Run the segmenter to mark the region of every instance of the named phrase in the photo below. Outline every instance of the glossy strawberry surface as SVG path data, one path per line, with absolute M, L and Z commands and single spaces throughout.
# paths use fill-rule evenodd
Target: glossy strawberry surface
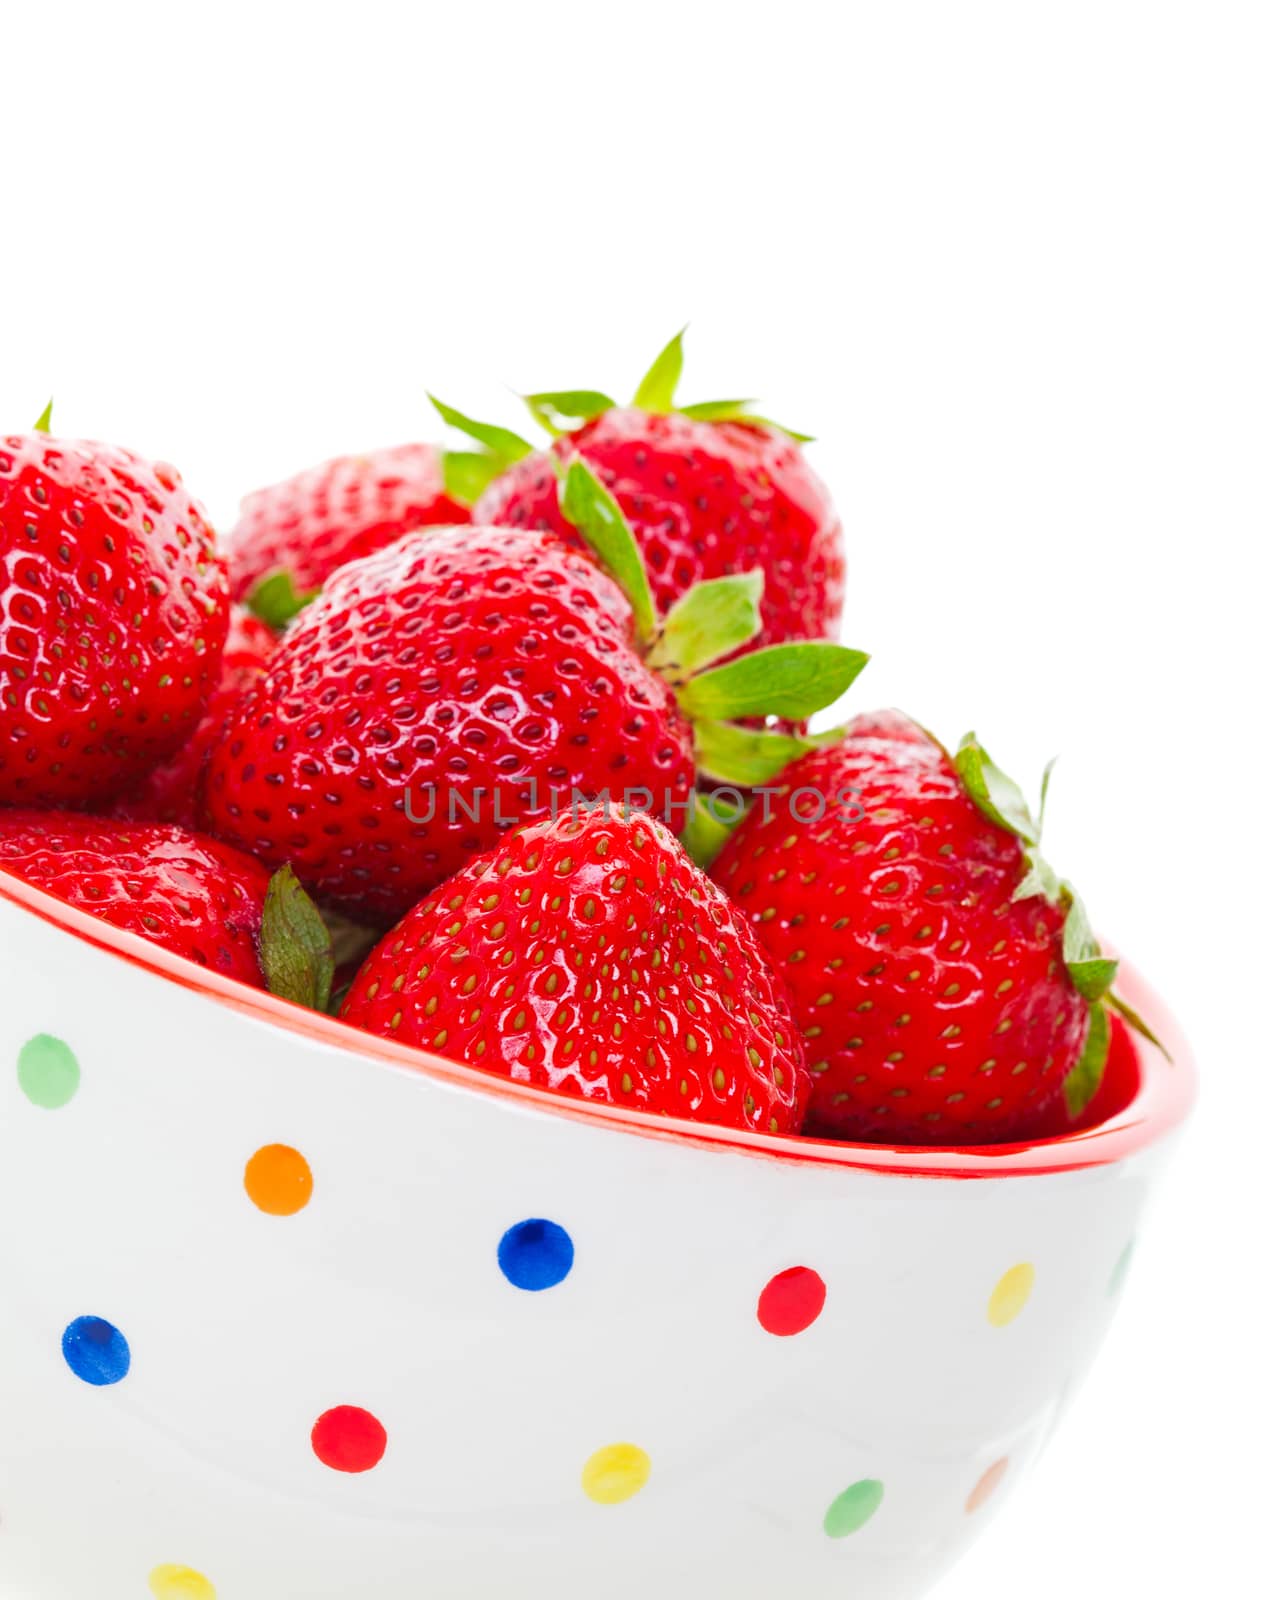
M 103 802 L 181 747 L 190 736 L 217 681 L 228 622 L 226 575 L 215 554 L 213 533 L 175 471 L 113 446 L 64 440 L 37 433 L 0 439 L 0 805 L 75 805 Z
M 276 866 L 289 862 L 317 898 L 361 919 L 391 921 L 519 821 L 572 809 L 575 792 L 590 799 L 604 790 L 662 811 L 668 799 L 678 803 L 671 820 L 680 831 L 694 771 L 691 733 L 668 686 L 646 667 L 632 646 L 630 608 L 620 589 L 584 555 L 540 531 L 469 527 L 419 532 L 340 570 L 284 637 L 264 676 L 243 700 L 208 761 L 203 817 L 213 832 Z
M 579 453 L 618 501 L 641 547 L 658 607 L 665 612 L 696 581 L 762 568 L 765 575 L 762 645 L 835 634 L 841 614 L 845 574 L 841 526 L 825 489 L 794 440 L 773 428 L 746 423 L 697 421 L 679 413 L 655 414 L 630 407 L 608 410 L 546 451 L 517 463 L 489 486 L 474 510 L 478 521 L 550 529 L 573 542 L 578 539 L 559 511 L 555 464 Z
M 896 713 L 882 713 L 836 744 L 807 755 L 781 775 L 782 790 L 773 800 L 753 808 L 717 857 L 712 875 L 754 922 L 761 941 L 790 990 L 813 1078 L 810 1130 L 845 1138 L 918 1144 L 992 1142 L 1035 1135 L 1057 1119 L 1063 1083 L 1083 1052 L 1089 1008 L 1070 980 L 1061 952 L 1064 912 L 1040 896 L 1014 899 L 1026 871 L 1020 840 L 987 818 L 964 790 L 948 755 Z
M 178 827 L 127 824 L 67 813 L 0 810 L 0 868 L 116 927 L 144 937 L 211 970 L 262 987 L 257 944 L 269 875 L 258 863 L 231 848 Z
M 419 903 L 367 958 L 342 1009 L 347 1022 L 542 1088 L 603 1103 L 765 1132 L 797 1132 L 808 1088 L 801 1047 L 782 986 L 772 973 L 746 920 L 690 861 L 661 823 L 615 811 L 522 828 Z
M 243 600 L 257 580 L 278 569 L 290 571 L 299 592 L 320 588 L 339 566 L 391 544 L 403 534 L 423 526 L 468 523 L 469 508 L 446 493 L 440 449 L 429 444 L 416 443 L 335 458 L 245 497 L 237 525 L 224 539 L 234 599 Z
M 200 783 L 208 756 L 245 691 L 262 675 L 278 640 L 274 632 L 242 606 L 231 607 L 231 624 L 223 655 L 220 681 L 210 697 L 205 713 L 187 743 L 171 757 L 149 772 L 110 808 L 110 815 L 124 820 L 174 823 L 190 829 L 196 829 Z

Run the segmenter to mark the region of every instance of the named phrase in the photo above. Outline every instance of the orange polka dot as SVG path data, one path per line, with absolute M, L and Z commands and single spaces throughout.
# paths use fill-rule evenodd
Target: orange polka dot
M 291 1216 L 302 1210 L 310 1201 L 313 1189 L 313 1177 L 309 1165 L 300 1152 L 288 1146 L 276 1144 L 261 1148 L 252 1156 L 246 1167 L 244 1180 L 246 1192 L 260 1211 L 275 1216 Z
M 986 1504 L 997 1489 L 1007 1473 L 1010 1463 L 1008 1458 L 1002 1458 L 991 1465 L 981 1477 L 968 1497 L 965 1508 L 968 1515 L 974 1514 Z

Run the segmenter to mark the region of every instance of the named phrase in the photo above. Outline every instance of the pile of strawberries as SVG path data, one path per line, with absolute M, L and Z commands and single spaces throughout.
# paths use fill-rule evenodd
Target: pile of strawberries
M 836 642 L 846 576 L 840 523 L 798 437 L 734 400 L 677 406 L 682 340 L 670 341 L 626 407 L 590 389 L 529 396 L 546 448 L 434 402 L 476 448 L 415 445 L 334 461 L 246 499 L 238 527 L 220 544 L 174 471 L 112 446 L 56 438 L 47 413 L 32 433 L 0 438 L 0 869 L 214 970 L 383 1036 L 567 1095 L 748 1130 L 906 1144 L 992 1144 L 1053 1135 L 1085 1119 L 1107 1062 L 1119 1001 L 1078 897 L 1039 853 L 1040 819 L 972 735 L 953 753 L 900 712 L 857 715 L 825 735 L 807 729 L 851 685 L 867 657 Z

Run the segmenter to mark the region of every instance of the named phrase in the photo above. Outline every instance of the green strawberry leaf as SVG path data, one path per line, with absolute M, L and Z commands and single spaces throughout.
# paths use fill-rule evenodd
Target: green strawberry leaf
M 791 720 L 803 719 L 830 706 L 850 685 L 869 661 L 867 654 L 823 640 L 772 645 L 696 676 L 677 691 L 679 703 L 693 721 L 707 720 L 724 721 L 745 717 L 774 715 Z
M 1063 933 L 1063 955 L 1072 983 L 1084 997 L 1094 1003 L 1106 994 L 1115 978 L 1120 963 L 1103 957 L 1092 931 L 1081 899 L 1068 884 L 1063 888 L 1069 902 Z
M 710 422 L 730 421 L 771 428 L 801 443 L 811 443 L 815 437 L 787 427 L 765 416 L 749 409 L 755 402 L 751 400 L 719 400 L 692 404 L 678 408 L 680 413 L 695 421 Z
M 992 821 L 1030 845 L 1038 845 L 1041 831 L 1031 814 L 1020 790 L 1013 780 L 994 764 L 973 733 L 969 733 L 963 740 L 955 757 L 956 770 L 967 793 L 980 810 Z
M 450 497 L 468 506 L 472 506 L 488 486 L 510 464 L 495 453 L 476 451 L 445 451 L 441 457 L 445 491 Z
M 1099 999 L 1107 994 L 1115 978 L 1119 965 L 1118 961 L 1099 958 L 1087 961 L 1069 963 L 1069 973 L 1075 988 L 1086 998 L 1093 1000 Z
M 34 425 L 33 431 L 45 434 L 51 433 L 53 402 L 51 397 L 39 418 Z
M 317 1011 L 328 1011 L 334 968 L 330 936 L 318 910 L 288 864 L 272 876 L 265 896 L 260 937 L 260 961 L 269 992 Z
M 815 441 L 816 436 L 788 427 L 768 417 L 749 413 L 742 420 L 748 423 L 770 428 L 789 437 L 799 443 L 808 444 Z
M 615 407 L 616 401 L 599 391 L 591 390 L 537 392 L 523 397 L 535 420 L 553 436 L 559 436 L 572 430 L 566 423 L 577 425 L 590 420 Z
M 729 723 L 703 720 L 694 724 L 695 756 L 697 768 L 715 781 L 751 788 L 769 782 L 793 761 L 817 747 L 816 742 L 769 729 L 750 729 Z
M 1054 760 L 1046 765 L 1041 779 L 1038 816 L 1035 822 L 1017 785 L 996 766 L 973 734 L 966 735 L 955 758 L 955 767 L 967 793 L 986 816 L 1025 842 L 1025 874 L 1014 894 L 1013 902 L 1038 896 L 1065 909 L 1061 954 L 1074 989 L 1092 1004 L 1092 1031 L 1082 1062 L 1075 1071 L 1085 1083 L 1092 1068 L 1091 1050 L 1098 1049 L 1100 1003 L 1105 1003 L 1166 1054 L 1165 1047 L 1139 1015 L 1110 991 L 1119 969 L 1119 961 L 1104 956 L 1091 928 L 1083 902 L 1070 883 L 1059 879 L 1038 849 Z
M 707 868 L 716 857 L 740 819 L 741 811 L 715 796 L 702 794 L 694 797 L 689 809 L 689 816 L 681 840 L 684 848 L 698 867 Z
M 1106 1066 L 1111 1040 L 1111 1021 L 1108 1011 L 1097 1002 L 1090 1006 L 1088 1033 L 1081 1056 L 1064 1082 L 1063 1092 L 1070 1119 L 1078 1119 L 1093 1099 L 1101 1084 Z
M 743 420 L 749 416 L 749 408 L 757 402 L 751 399 L 730 399 L 696 403 L 678 408 L 680 413 L 696 421 L 720 421 Z
M 648 657 L 648 664 L 674 678 L 685 679 L 757 637 L 762 628 L 760 608 L 765 579 L 760 569 L 740 575 L 699 581 L 675 603 L 665 617 L 659 636 Z
M 1039 808 L 1036 826 L 1040 838 L 1042 833 L 1044 822 L 1050 782 L 1053 771 L 1059 758 L 1054 756 L 1046 765 L 1043 772 L 1040 787 Z
M 639 640 L 643 645 L 652 640 L 657 630 L 658 618 L 642 556 L 620 507 L 580 457 L 575 457 L 566 465 L 556 462 L 561 487 L 560 504 L 563 515 L 576 527 L 604 566 L 618 583 L 630 602 Z
M 296 590 L 292 574 L 286 569 L 278 568 L 260 578 L 249 591 L 245 600 L 246 607 L 253 615 L 277 632 L 281 631 L 308 605 L 320 594 L 319 588 L 301 592 Z
M 684 329 L 671 339 L 654 361 L 637 388 L 632 403 L 637 408 L 654 413 L 668 413 L 674 411 L 674 397 L 683 369 L 683 347 Z
M 1028 898 L 1040 897 L 1053 904 L 1058 903 L 1064 886 L 1037 848 L 1029 850 L 1026 856 L 1027 869 L 1024 877 L 1012 897 L 1014 902 Z
M 1107 1005 L 1118 1014 L 1139 1034 L 1158 1049 L 1172 1063 L 1172 1057 L 1169 1050 L 1137 1011 L 1114 993 L 1110 992 L 1106 998 Z
M 533 454 L 535 447 L 519 435 L 508 429 L 473 419 L 449 406 L 429 393 L 428 398 L 444 421 L 450 426 L 472 438 L 503 459 L 505 464 L 511 464 Z

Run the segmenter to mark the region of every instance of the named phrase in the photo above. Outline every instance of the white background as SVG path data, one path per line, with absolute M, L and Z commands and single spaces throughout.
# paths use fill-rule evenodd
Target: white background
M 899 703 L 952 739 L 972 725 L 1027 784 L 1057 751 L 1048 852 L 1087 894 L 1095 919 L 1162 988 L 1197 1043 L 1206 1081 L 1199 1115 L 1139 1258 L 1110 1347 L 1045 1464 L 941 1593 L 942 1600 L 1246 1593 L 1252 1586 L 1257 1474 L 1256 1229 L 1261 1170 L 1256 710 L 1261 350 L 1256 12 L 1246 4 L 873 5 L 375 5 L 5 6 L 0 34 L 0 426 L 27 427 L 53 391 L 59 431 L 109 438 L 174 461 L 224 524 L 242 491 L 328 454 L 433 432 L 422 391 L 511 418 L 514 389 L 597 385 L 625 395 L 661 342 L 691 320 L 686 398 L 760 395 L 774 414 L 821 437 L 813 452 L 844 513 L 852 562 L 847 638 L 876 653 L 853 704 Z

